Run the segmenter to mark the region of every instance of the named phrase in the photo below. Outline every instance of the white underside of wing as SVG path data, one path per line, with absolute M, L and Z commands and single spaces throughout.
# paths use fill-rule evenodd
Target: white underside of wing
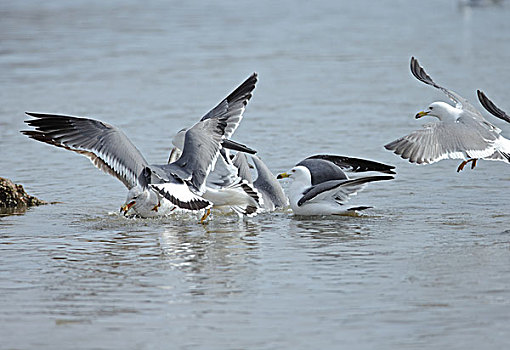
M 158 193 L 171 202 L 180 208 L 190 210 L 197 210 L 208 209 L 212 206 L 211 202 L 191 192 L 187 185 L 184 183 L 164 183 L 162 184 L 151 184 L 150 186 L 155 189 Z
M 342 206 L 349 200 L 349 198 L 355 195 L 360 191 L 362 191 L 366 184 L 349 184 L 332 189 L 321 193 L 312 199 L 305 201 L 300 207 L 297 203 L 301 198 L 306 187 L 299 188 L 298 186 L 291 188 L 290 198 L 290 205 L 293 211 L 297 215 L 327 215 L 345 213 L 347 209 Z
M 241 215 L 253 216 L 260 212 L 262 209 L 264 202 L 261 194 L 244 180 L 239 183 L 227 187 L 219 188 L 213 188 L 207 187 L 203 197 L 213 203 L 213 208 L 229 208 Z
M 496 149 L 502 152 L 509 154 L 510 152 L 510 139 L 506 139 L 506 138 L 502 136 L 498 136 L 500 137 L 495 141 L 494 145 Z

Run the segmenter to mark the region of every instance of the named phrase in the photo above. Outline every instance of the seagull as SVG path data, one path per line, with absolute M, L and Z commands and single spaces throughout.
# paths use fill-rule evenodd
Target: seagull
M 369 182 L 395 179 L 390 175 L 383 175 L 369 176 L 351 179 L 347 176 L 343 170 L 356 172 L 375 171 L 390 174 L 395 174 L 393 166 L 357 158 L 332 155 L 316 155 L 303 160 L 289 171 L 278 175 L 277 179 L 288 178 L 294 179 L 289 188 L 289 195 L 290 205 L 294 214 L 310 216 L 319 215 L 340 215 L 359 210 L 366 209 L 370 207 L 359 207 L 344 209 L 343 205 L 347 202 L 350 196 L 357 194 Z
M 252 154 L 257 152 L 246 146 L 231 140 L 225 139 L 219 156 L 215 164 L 206 181 L 203 197 L 213 203 L 213 207 L 221 212 L 227 212 L 232 211 L 236 213 L 241 217 L 246 216 L 251 217 L 257 215 L 263 208 L 263 198 L 260 192 L 255 189 L 252 183 L 238 176 L 238 169 L 232 163 L 229 149 L 235 149 L 244 154 L 244 152 Z M 170 155 L 170 160 L 174 159 L 177 160 L 181 155 L 183 144 L 178 133 L 176 137 L 172 141 L 174 145 Z
M 114 126 L 98 120 L 73 116 L 27 112 L 26 114 L 35 118 L 24 122 L 36 129 L 20 131 L 25 135 L 32 139 L 66 149 L 88 157 L 96 167 L 120 180 L 128 189 L 127 199 L 121 210 L 125 215 L 132 214 L 144 217 L 163 216 L 175 211 L 205 212 L 201 222 L 205 220 L 213 203 L 209 200 L 202 197 L 205 191 L 205 182 L 220 153 L 222 143 L 230 131 L 236 128 L 255 87 L 257 76 L 255 72 L 198 122 L 186 131 L 182 153 L 179 159 L 169 164 L 158 165 L 149 164 L 141 153 L 121 130 Z
M 257 173 L 257 177 L 255 181 L 253 181 L 250 169 L 250 165 L 248 161 L 245 153 L 238 152 L 233 159 L 233 164 L 237 167 L 239 176 L 247 181 L 248 183 L 252 183 L 256 190 L 257 190 L 262 194 L 264 210 L 271 212 L 277 209 L 285 208 L 289 205 L 289 201 L 280 184 L 264 162 L 257 155 L 250 155 Z
M 479 111 L 464 98 L 452 91 L 436 84 L 419 64 L 417 59 L 412 56 L 410 65 L 412 73 L 417 79 L 442 91 L 455 103 L 455 107 L 444 102 L 434 102 L 430 104 L 427 110 L 417 113 L 414 118 L 418 119 L 428 115 L 436 117 L 440 121 L 426 124 L 422 128 L 385 145 L 384 147 L 412 163 L 423 164 L 430 164 L 447 158 L 456 159 L 464 159 L 457 169 L 457 173 L 461 171 L 467 163 L 472 162 L 471 169 L 475 167 L 478 159 L 497 160 L 509 163 L 510 141 L 499 134 L 501 130 L 486 120 Z
M 228 150 L 222 149 L 219 156 L 214 169 L 210 174 L 206 182 L 205 190 L 203 197 L 209 200 L 213 203 L 213 208 L 225 212 L 233 211 L 241 217 L 246 216 L 251 217 L 256 215 L 262 211 L 264 207 L 264 199 L 261 193 L 255 188 L 253 184 L 239 176 L 237 167 L 233 164 L 230 156 Z
M 238 169 L 233 165 L 230 155 L 230 150 L 252 154 L 257 153 L 253 149 L 230 139 L 242 120 L 243 116 L 241 113 L 234 121 L 230 127 L 226 129 L 219 156 L 210 173 L 206 181 L 202 197 L 212 202 L 214 208 L 224 212 L 233 211 L 241 217 L 246 216 L 250 217 L 258 214 L 263 209 L 263 197 L 255 188 L 251 183 L 238 176 Z M 173 147 L 170 154 L 169 162 L 178 160 L 181 156 L 182 150 L 185 145 L 185 135 L 188 129 L 182 129 L 173 137 L 172 141 Z M 200 120 L 202 121 L 207 120 L 212 115 L 209 113 Z

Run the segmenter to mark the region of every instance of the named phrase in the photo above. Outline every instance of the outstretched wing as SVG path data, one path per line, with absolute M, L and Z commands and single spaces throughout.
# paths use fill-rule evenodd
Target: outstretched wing
M 131 188 L 138 184 L 147 185 L 140 182 L 139 176 L 148 164 L 144 157 L 123 132 L 113 126 L 98 120 L 69 116 L 26 112 L 26 114 L 35 118 L 24 122 L 36 129 L 20 131 L 33 139 L 78 153 L 88 157 L 97 168 L 119 179 L 126 187 Z
M 392 170 L 396 167 L 390 165 L 368 160 L 344 156 L 330 155 L 320 154 L 322 155 L 317 155 L 311 156 L 305 159 L 320 159 L 325 160 L 331 162 L 346 171 L 359 172 L 375 171 L 385 173 L 392 174 L 396 173 Z
M 496 106 L 482 91 L 478 90 L 477 91 L 478 98 L 483 107 L 490 113 L 498 118 L 510 123 L 510 116 L 505 112 Z
M 410 66 L 411 71 L 414 76 L 420 81 L 428 85 L 435 87 L 443 92 L 455 103 L 457 108 L 473 113 L 475 118 L 480 120 L 484 120 L 482 114 L 466 99 L 461 96 L 455 92 L 449 89 L 443 87 L 435 83 L 429 75 L 425 72 L 424 68 L 420 66 L 418 61 L 415 57 L 411 57 Z
M 170 171 L 177 171 L 179 176 L 184 179 L 190 180 L 195 189 L 201 193 L 205 190 L 205 181 L 211 170 L 214 166 L 219 155 L 222 141 L 230 137 L 238 126 L 242 118 L 246 106 L 252 95 L 253 90 L 257 81 L 257 74 L 253 73 L 250 77 L 191 128 L 185 132 L 184 146 L 180 158 L 173 163 L 163 166 Z
M 411 133 L 385 145 L 384 147 L 400 156 L 404 159 L 408 159 L 411 163 L 424 164 L 428 164 L 436 162 L 440 160 L 449 158 L 454 159 L 465 159 L 465 154 L 471 157 L 478 158 L 483 158 L 491 155 L 494 151 L 494 141 L 495 137 L 482 128 L 480 124 L 471 118 L 459 118 L 459 122 L 447 125 L 442 122 L 425 124 L 422 129 L 416 130 Z M 485 133 L 486 138 L 481 136 L 482 131 Z
M 227 125 L 227 118 L 222 117 L 217 119 L 213 117 L 199 122 L 186 131 L 184 146 L 182 154 L 178 160 L 170 164 L 161 167 L 171 173 L 175 173 L 184 180 L 190 181 L 197 191 L 202 193 L 204 190 L 206 178 L 214 165 L 219 155 L 221 146 L 221 142 L 224 138 L 225 129 Z
M 257 74 L 254 73 L 248 78 L 237 88 L 223 100 L 214 108 L 202 117 L 201 121 L 212 118 L 224 117 L 229 120 L 225 131 L 225 139 L 230 139 L 242 120 L 246 105 L 251 98 L 257 82 Z

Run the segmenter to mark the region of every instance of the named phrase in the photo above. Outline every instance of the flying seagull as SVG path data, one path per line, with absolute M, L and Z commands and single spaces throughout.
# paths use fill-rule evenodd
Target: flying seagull
M 350 179 L 343 170 L 356 172 L 373 171 L 394 174 L 393 166 L 357 158 L 331 155 L 319 155 L 305 158 L 289 171 L 278 175 L 278 179 L 287 178 L 294 179 L 289 188 L 290 205 L 295 215 L 340 215 L 352 211 L 365 209 L 369 207 L 358 207 L 345 209 L 344 205 L 351 196 L 362 190 L 367 183 L 375 181 L 390 180 L 395 177 L 388 175 L 380 175 L 360 177 L 355 179 Z
M 457 169 L 457 172 L 461 171 L 467 163 L 472 162 L 471 168 L 475 167 L 478 159 L 496 160 L 510 163 L 508 155 L 510 151 L 509 140 L 500 135 L 501 130 L 486 120 L 478 110 L 465 99 L 453 91 L 436 84 L 419 64 L 417 59 L 412 56 L 410 66 L 412 74 L 419 80 L 442 91 L 455 103 L 455 107 L 443 102 L 434 102 L 430 104 L 427 110 L 417 113 L 415 117 L 417 119 L 428 115 L 436 117 L 440 121 L 426 124 L 422 128 L 385 145 L 386 149 L 390 150 L 413 163 L 422 164 L 430 164 L 447 158 L 463 160 Z
M 258 76 L 254 73 L 235 90 L 185 133 L 182 155 L 178 160 L 169 164 L 157 165 L 149 164 L 140 152 L 121 130 L 114 126 L 98 120 L 71 116 L 25 112 L 36 119 L 24 121 L 35 130 L 20 131 L 30 138 L 81 154 L 89 158 L 96 167 L 120 180 L 128 189 L 127 200 L 120 210 L 126 214 L 132 213 L 143 217 L 162 216 L 179 209 L 195 212 L 209 210 L 214 203 L 202 197 L 205 190 L 205 182 L 220 153 L 221 145 L 230 130 L 235 130 L 255 87 Z M 205 214 L 201 221 L 205 221 Z

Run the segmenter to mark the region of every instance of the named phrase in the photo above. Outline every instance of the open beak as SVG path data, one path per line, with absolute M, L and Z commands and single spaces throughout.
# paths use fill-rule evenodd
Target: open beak
M 290 177 L 291 176 L 287 173 L 282 173 L 277 175 L 277 179 L 281 179 Z
M 121 205 L 120 212 L 123 213 L 125 216 L 127 213 L 136 202 L 137 201 L 132 201 L 128 203 L 122 206 Z
M 425 116 L 429 114 L 431 112 L 425 111 L 421 111 L 419 112 L 415 115 L 416 120 L 417 119 L 418 119 Z

